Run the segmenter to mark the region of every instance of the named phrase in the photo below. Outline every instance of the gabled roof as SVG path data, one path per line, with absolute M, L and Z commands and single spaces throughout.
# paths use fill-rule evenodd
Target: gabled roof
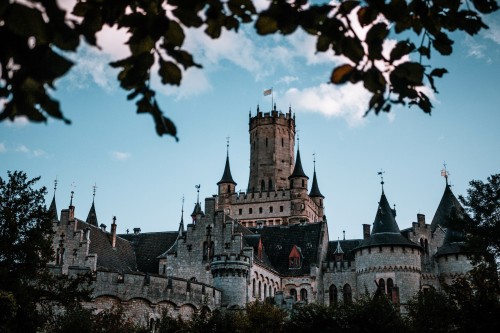
M 50 212 L 52 219 L 53 222 L 55 222 L 59 221 L 57 207 L 56 208 L 55 193 L 54 195 L 48 210 Z
M 137 271 L 136 257 L 131 243 L 123 238 L 117 237 L 116 240 L 115 248 L 112 247 L 111 234 L 96 227 L 78 219 L 77 228 L 80 230 L 90 229 L 90 239 L 89 254 L 93 253 L 97 254 L 97 268 L 100 269 L 122 272 Z
M 431 229 L 433 233 L 439 224 L 444 228 L 449 228 L 448 222 L 450 217 L 454 211 L 461 214 L 464 210 L 460 203 L 455 196 L 451 190 L 451 187 L 447 184 L 444 192 L 435 214 L 432 220 L 431 225 Z
M 382 192 L 372 230 L 370 237 L 363 240 L 359 246 L 359 248 L 387 245 L 403 245 L 421 248 L 418 244 L 412 242 L 402 235 L 395 219 L 395 213 L 391 208 L 383 190 Z
M 309 197 L 319 197 L 324 198 L 319 189 L 317 180 L 315 168 L 314 167 L 313 180 L 310 193 L 309 192 Z
M 158 232 L 134 234 L 123 234 L 118 235 L 131 243 L 134 249 L 137 262 L 137 269 L 141 272 L 157 274 L 159 269 L 159 262 L 158 257 L 165 253 L 168 249 L 172 247 L 178 236 L 178 232 L 176 230 L 171 232 Z
M 237 183 L 233 180 L 230 169 L 229 157 L 227 154 L 226 159 L 226 161 L 223 175 L 221 179 L 217 184 L 218 185 L 225 183 L 230 183 L 236 185 Z
M 87 223 L 96 227 L 98 227 L 99 226 L 96 214 L 95 206 L 93 201 L 87 217 L 86 222 Z
M 300 154 L 300 150 L 298 148 L 297 153 L 296 161 L 294 169 L 292 173 L 289 177 L 289 179 L 293 178 L 302 177 L 309 179 L 309 178 L 305 173 L 303 170 L 303 168 L 301 162 Z
M 249 229 L 260 235 L 268 258 L 270 263 L 274 269 L 284 276 L 297 276 L 310 274 L 310 265 L 320 265 L 318 255 L 319 247 L 322 242 L 323 221 L 316 223 L 310 223 L 302 225 L 276 226 L 267 226 L 257 229 L 253 228 Z M 289 254 L 294 246 L 300 247 L 302 256 L 302 263 L 301 268 L 289 269 Z

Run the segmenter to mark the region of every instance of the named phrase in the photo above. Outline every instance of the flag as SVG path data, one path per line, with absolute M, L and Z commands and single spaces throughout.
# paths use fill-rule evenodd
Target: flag
M 264 90 L 263 94 L 265 95 L 263 96 L 267 96 L 272 94 L 272 88 L 270 89 Z

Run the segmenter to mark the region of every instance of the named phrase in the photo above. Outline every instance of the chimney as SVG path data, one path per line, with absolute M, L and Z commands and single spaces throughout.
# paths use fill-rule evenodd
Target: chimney
M 116 216 L 113 216 L 113 223 L 111 225 L 111 238 L 112 248 L 115 248 L 116 246 L 116 226 L 117 228 L 116 221 Z
M 138 235 L 141 231 L 141 228 L 135 228 L 133 229 L 134 235 Z
M 106 232 L 106 225 L 105 224 L 101 224 L 100 227 L 103 232 Z
M 370 237 L 370 224 L 363 224 L 363 239 L 366 239 Z
M 417 214 L 417 221 L 419 226 L 424 226 L 425 224 L 425 215 L 423 214 Z

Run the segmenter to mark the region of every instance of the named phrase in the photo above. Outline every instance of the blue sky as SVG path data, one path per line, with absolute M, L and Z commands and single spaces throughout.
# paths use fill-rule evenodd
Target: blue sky
M 396 204 L 398 223 L 401 229 L 409 227 L 419 213 L 424 213 L 429 224 L 444 190 L 444 180 L 439 174 L 446 160 L 455 195 L 465 194 L 469 181 L 500 172 L 500 13 L 485 18 L 491 28 L 473 39 L 457 33 L 452 57 L 433 56 L 433 65 L 446 67 L 450 73 L 438 81 L 439 94 L 433 96 L 434 110 L 431 117 L 414 108 L 396 108 L 388 115 L 363 117 L 368 96 L 360 86 L 335 86 L 327 84 L 332 68 L 343 61 L 328 54 L 314 55 L 314 40 L 300 32 L 286 38 L 278 36 L 257 37 L 248 26 L 238 34 L 226 33 L 219 40 L 211 41 L 195 31 L 188 31 L 186 47 L 205 68 L 186 71 L 181 88 L 163 87 L 154 80 L 159 93 L 159 103 L 165 112 L 177 125 L 180 141 L 155 135 L 153 120 L 148 115 L 135 115 L 134 103 L 128 102 L 115 80 L 117 71 L 106 67 L 106 63 L 127 54 L 121 42 L 125 34 L 109 29 L 100 35 L 103 53 L 83 47 L 74 58 L 79 61 L 69 75 L 57 83 L 54 96 L 59 99 L 66 116 L 74 123 L 69 126 L 52 120 L 45 124 L 30 124 L 21 119 L 13 123 L 0 123 L 0 175 L 5 178 L 7 170 L 24 170 L 31 177 L 42 176 L 40 183 L 48 187 L 47 205 L 53 194 L 53 180 L 57 177 L 59 183 L 56 195 L 58 210 L 69 205 L 71 189 L 75 191 L 76 216 L 85 220 L 92 201 L 92 185 L 97 184 L 95 203 L 99 222 L 110 225 L 113 216 L 117 215 L 118 233 L 139 226 L 143 232 L 176 230 L 180 219 L 182 198 L 185 197 L 185 217 L 187 221 L 196 200 L 195 184 L 200 184 L 203 199 L 217 192 L 216 184 L 222 175 L 226 151 L 226 137 L 230 137 L 230 157 L 232 174 L 238 189 L 244 190 L 248 181 L 249 167 L 248 112 L 255 114 L 257 103 L 263 112 L 271 109 L 271 97 L 263 97 L 263 90 L 273 87 L 275 101 L 279 110 L 287 111 L 290 104 L 295 113 L 304 170 L 312 178 L 314 152 L 317 160 L 316 168 L 320 189 L 324 195 L 330 238 L 337 239 L 346 230 L 346 238 L 361 238 L 363 223 L 373 223 L 380 194 L 379 169 L 385 170 L 385 191 L 391 205 Z

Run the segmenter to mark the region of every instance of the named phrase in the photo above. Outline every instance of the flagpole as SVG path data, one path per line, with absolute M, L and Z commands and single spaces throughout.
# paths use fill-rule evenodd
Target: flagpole
M 274 95 L 273 86 L 271 89 L 272 100 L 271 111 L 273 111 L 274 99 Z

